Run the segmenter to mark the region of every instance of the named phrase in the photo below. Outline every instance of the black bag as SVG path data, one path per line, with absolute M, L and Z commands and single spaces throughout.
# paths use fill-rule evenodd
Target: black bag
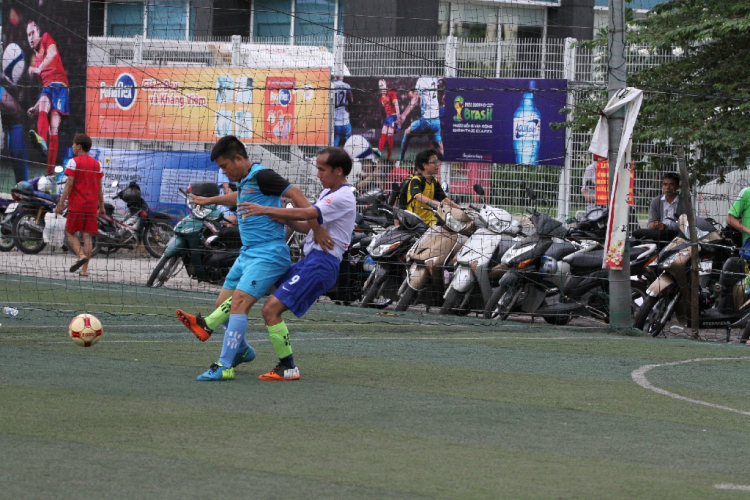
M 409 190 L 409 186 L 411 182 L 416 176 L 410 176 L 402 182 L 399 188 L 398 207 L 403 209 L 407 209 L 408 204 L 413 200 L 408 197 Z

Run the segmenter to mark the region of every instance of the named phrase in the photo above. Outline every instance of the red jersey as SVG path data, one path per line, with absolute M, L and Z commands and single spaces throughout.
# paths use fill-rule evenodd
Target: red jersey
M 68 80 L 58 51 L 50 63 L 41 71 L 40 76 L 43 86 L 45 87 L 53 83 L 61 83 L 68 87 Z M 50 46 L 56 46 L 54 39 L 48 33 L 44 33 L 41 38 L 38 48 L 34 55 L 31 66 L 34 67 L 39 67 L 46 57 Z
M 97 213 L 99 206 L 99 192 L 101 185 L 101 180 L 104 174 L 100 162 L 89 155 L 79 155 L 70 160 L 67 165 L 64 174 L 74 179 L 73 185 L 68 198 L 68 210 L 71 212 L 88 213 Z
M 386 116 L 397 114 L 396 106 L 392 103 L 398 99 L 396 92 L 393 90 L 388 90 L 386 94 L 380 96 L 380 100 L 385 110 Z

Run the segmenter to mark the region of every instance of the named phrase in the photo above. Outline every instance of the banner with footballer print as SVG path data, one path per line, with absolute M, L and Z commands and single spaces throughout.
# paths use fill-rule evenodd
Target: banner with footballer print
M 431 147 L 441 150 L 442 146 L 440 116 L 443 94 L 443 79 L 435 77 L 412 78 L 408 77 L 344 77 L 343 81 L 351 88 L 353 102 L 347 104 L 352 136 L 361 136 L 369 143 L 372 149 L 378 149 L 381 153 L 381 158 L 396 161 L 400 159 L 403 150 L 404 159 L 412 159 L 419 150 Z
M 248 143 L 265 143 L 323 145 L 328 144 L 328 90 L 330 83 L 330 69 L 287 69 L 144 67 L 89 67 L 88 74 L 90 85 L 87 98 L 87 130 L 90 136 L 175 141 L 215 142 L 220 137 L 231 134 Z
M 3 77 L 0 106 L 6 138 L 0 163 L 5 168 L 12 168 L 17 182 L 28 176 L 27 167 L 36 175 L 62 163 L 62 159 L 67 156 L 75 134 L 85 130 L 85 114 L 88 17 L 88 1 L 75 2 L 59 0 L 30 1 L 6 0 L 2 2 L 2 63 Z
M 495 79 L 461 78 L 447 78 L 445 85 L 445 111 L 443 119 L 443 135 L 446 161 L 468 161 L 489 163 L 562 166 L 564 162 L 565 148 L 565 130 L 552 130 L 549 124 L 565 120 L 560 112 L 566 105 L 567 80 Z

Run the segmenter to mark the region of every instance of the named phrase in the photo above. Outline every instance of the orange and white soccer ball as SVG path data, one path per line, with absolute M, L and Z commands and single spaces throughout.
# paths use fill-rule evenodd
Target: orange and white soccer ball
M 77 344 L 84 347 L 89 347 L 97 342 L 100 338 L 102 334 L 102 326 L 100 321 L 94 316 L 90 314 L 81 314 L 73 318 L 69 326 L 69 334 L 72 341 Z

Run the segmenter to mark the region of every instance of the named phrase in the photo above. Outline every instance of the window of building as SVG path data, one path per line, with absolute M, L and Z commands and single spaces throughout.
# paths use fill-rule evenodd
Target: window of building
M 451 3 L 447 2 L 440 2 L 439 6 L 438 27 L 439 32 L 439 36 L 446 37 L 450 35 L 450 31 Z
M 450 5 L 453 10 L 453 35 L 462 38 L 485 38 L 489 40 L 496 39 L 497 32 L 498 6 L 470 3 L 455 3 Z
M 144 6 L 142 2 L 130 2 L 116 3 L 112 2 L 107 4 L 106 16 L 107 22 L 106 35 L 113 37 L 132 37 L 136 35 L 143 35 L 144 17 Z
M 288 39 L 291 35 L 291 24 L 292 0 L 263 0 L 260 4 L 253 1 L 253 36 L 255 40 L 261 40 L 271 38 L 283 38 Z
M 343 0 L 263 0 L 258 2 L 253 2 L 253 40 L 261 42 L 271 39 L 278 40 L 288 40 L 294 37 L 296 43 L 310 37 L 315 39 L 326 38 L 332 39 L 336 29 L 342 29 Z M 337 8 L 338 1 L 338 20 L 336 14 Z
M 107 2 L 105 14 L 106 18 L 106 36 L 119 37 L 132 37 L 136 35 L 141 35 L 147 38 L 164 39 L 188 39 L 192 38 L 196 13 L 193 2 L 186 0 L 159 0 L 161 1 L 134 2 Z
M 294 34 L 295 38 L 302 37 L 313 37 L 317 38 L 328 37 L 332 38 L 333 32 L 333 25 L 332 21 L 335 14 L 335 0 L 296 0 L 295 11 L 295 23 Z

